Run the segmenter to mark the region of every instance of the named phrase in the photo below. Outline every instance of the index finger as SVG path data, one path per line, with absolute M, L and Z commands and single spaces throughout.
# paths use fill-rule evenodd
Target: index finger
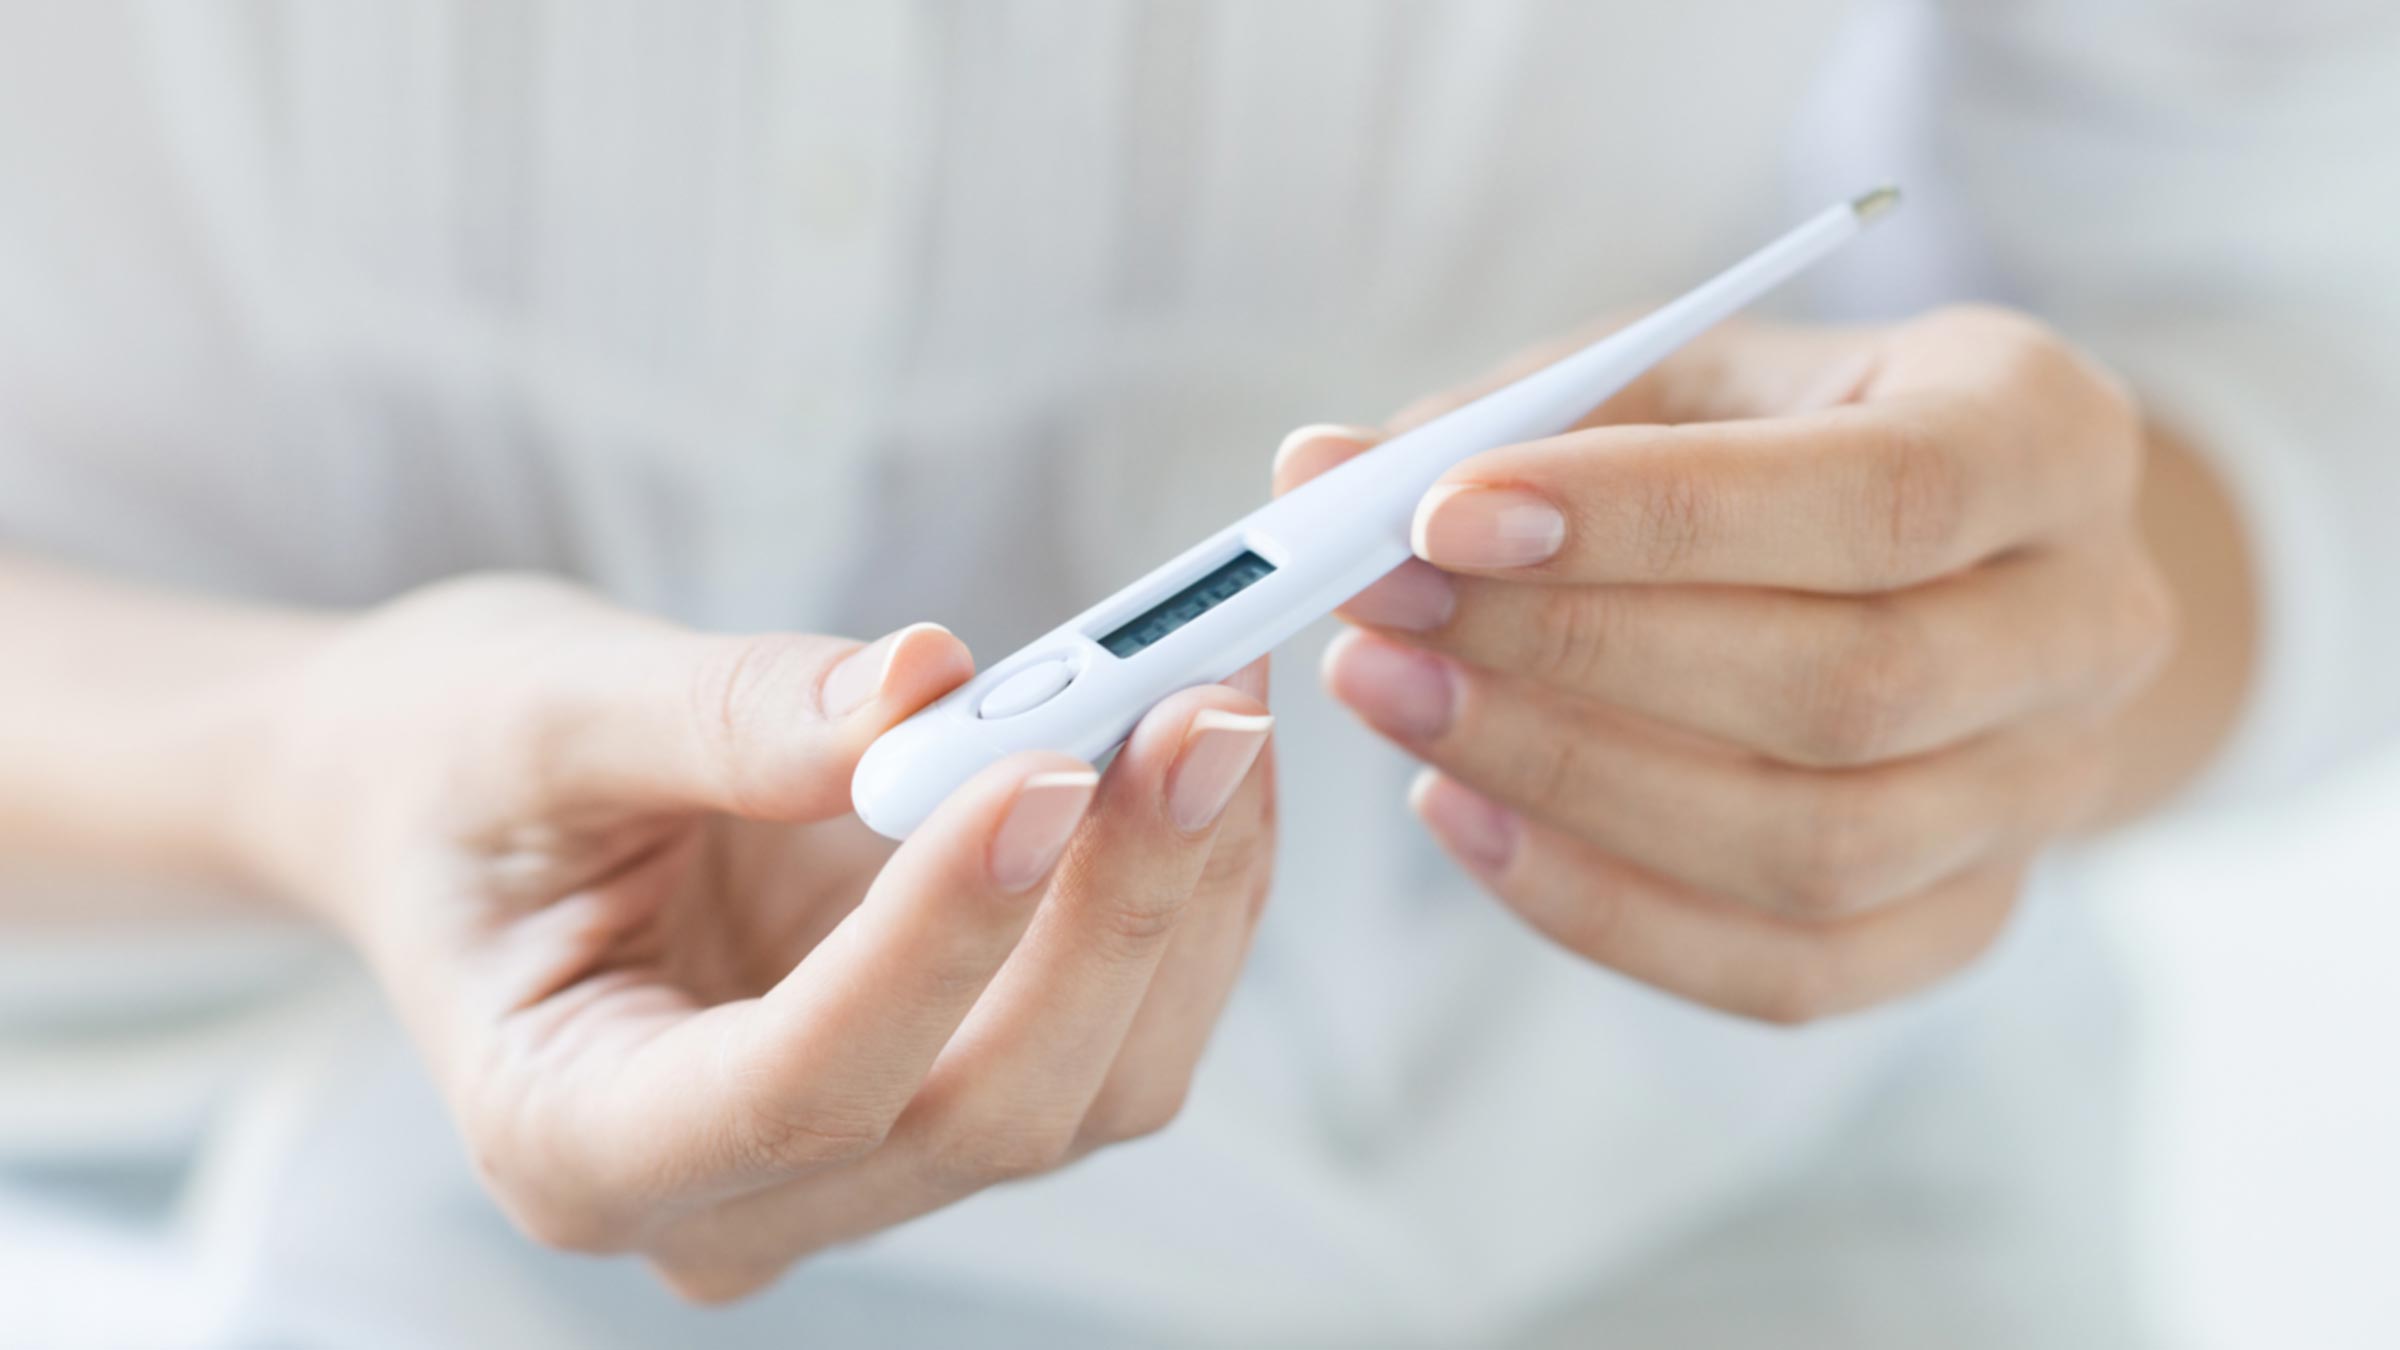
M 1919 395 L 1777 418 L 1674 426 L 1604 426 L 1487 452 L 1455 468 L 1420 501 L 1411 530 L 1416 555 L 1447 570 L 1540 582 L 1745 584 L 1824 592 L 1867 592 L 1901 588 L 1954 571 L 2031 539 L 2090 508 L 2084 474 L 2064 436 L 2016 431 L 2016 421 L 1963 396 Z
M 695 1013 L 640 1048 L 613 1076 L 627 1115 L 645 1125 L 636 1154 L 651 1174 L 630 1187 L 695 1199 L 747 1190 L 854 1158 L 876 1146 L 1034 919 L 1049 875 L 1093 798 L 1099 775 L 1063 754 L 1036 753 L 1012 757 L 968 782 L 895 852 L 858 906 L 766 995 Z

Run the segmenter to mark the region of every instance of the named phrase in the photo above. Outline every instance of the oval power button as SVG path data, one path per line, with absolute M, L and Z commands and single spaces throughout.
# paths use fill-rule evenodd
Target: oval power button
M 1067 686 L 1076 673 L 1072 663 L 1064 658 L 1055 658 L 1020 670 L 990 690 L 984 697 L 978 708 L 978 717 L 988 720 L 1009 717 L 1041 705 Z

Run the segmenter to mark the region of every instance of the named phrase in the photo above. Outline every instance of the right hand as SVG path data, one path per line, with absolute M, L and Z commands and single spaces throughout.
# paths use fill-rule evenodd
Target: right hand
M 247 829 L 262 866 L 352 938 L 387 989 L 447 1098 L 485 1183 L 521 1228 L 556 1247 L 641 1253 L 686 1297 L 723 1300 L 762 1287 L 797 1258 L 1164 1125 L 1173 1115 L 1242 961 L 1269 883 L 1274 814 L 1263 662 L 1230 683 L 1178 693 L 1147 715 L 1105 776 L 1063 754 L 1023 753 L 982 772 L 896 850 L 847 815 L 851 770 L 874 737 L 972 672 L 964 645 L 931 624 L 904 629 L 870 646 L 821 636 L 707 637 L 623 612 L 557 583 L 489 577 L 434 586 L 334 629 L 281 688 Z

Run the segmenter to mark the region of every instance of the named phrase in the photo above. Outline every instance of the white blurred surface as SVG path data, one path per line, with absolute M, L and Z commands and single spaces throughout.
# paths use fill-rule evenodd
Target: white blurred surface
M 2135 1212 L 2140 1291 L 2165 1344 L 2180 1346 L 2400 1346 L 2400 981 L 2393 974 L 2400 957 L 2400 754 L 2386 754 L 2316 788 L 2271 804 L 2126 839 L 2099 861 L 2110 914 L 2136 988 L 2142 1041 Z

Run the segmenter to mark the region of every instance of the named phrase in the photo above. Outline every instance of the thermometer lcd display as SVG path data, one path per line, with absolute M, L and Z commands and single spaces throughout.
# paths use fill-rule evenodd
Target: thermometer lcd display
M 1168 597 L 1163 601 L 1098 639 L 1101 645 L 1119 658 L 1129 657 L 1148 647 L 1270 574 L 1275 567 L 1253 552 L 1246 550 Z

